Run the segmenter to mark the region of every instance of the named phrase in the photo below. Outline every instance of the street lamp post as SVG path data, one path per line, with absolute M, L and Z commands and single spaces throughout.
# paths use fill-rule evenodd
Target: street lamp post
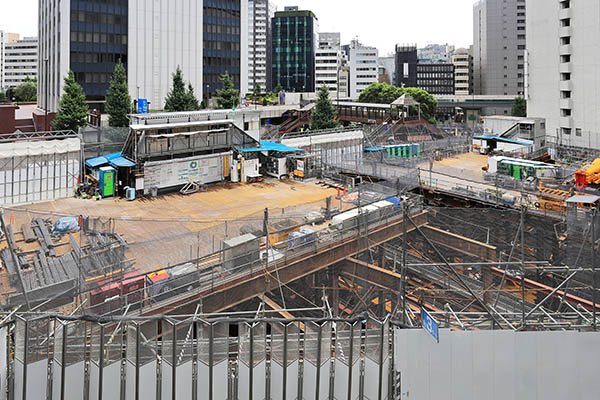
M 210 96 L 209 90 L 210 86 L 209 84 L 206 84 L 206 106 L 207 110 L 209 108 Z

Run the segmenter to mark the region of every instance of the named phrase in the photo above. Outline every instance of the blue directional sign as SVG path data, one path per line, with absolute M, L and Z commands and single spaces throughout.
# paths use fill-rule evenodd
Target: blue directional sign
M 426 331 L 439 343 L 439 329 L 438 324 L 428 312 L 421 307 L 421 312 L 422 328 Z
M 138 104 L 138 114 L 144 114 L 149 112 L 148 107 L 148 100 L 146 99 L 138 99 L 137 106 Z

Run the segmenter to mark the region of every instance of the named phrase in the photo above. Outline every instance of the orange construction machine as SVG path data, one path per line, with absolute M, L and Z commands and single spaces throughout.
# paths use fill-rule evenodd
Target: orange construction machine
M 600 184 L 600 158 L 596 158 L 592 163 L 587 163 L 583 164 L 581 169 L 577 170 L 575 176 L 575 181 L 577 188 L 581 189 L 588 185 L 595 184 Z

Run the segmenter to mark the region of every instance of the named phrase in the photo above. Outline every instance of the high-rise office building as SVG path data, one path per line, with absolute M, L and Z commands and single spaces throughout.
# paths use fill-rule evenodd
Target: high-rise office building
M 417 70 L 418 58 L 416 45 L 397 45 L 395 49 L 396 52 L 395 57 L 396 79 L 395 85 L 399 87 L 417 87 Z
M 38 37 L 26 37 L 13 42 L 6 43 L 4 46 L 4 60 L 3 79 L 5 89 L 11 88 L 15 88 L 28 79 L 32 80 L 37 79 L 38 59 Z
M 358 39 L 353 39 L 350 44 L 343 47 L 347 55 L 350 74 L 350 86 L 349 97 L 356 100 L 364 90 L 373 83 L 377 83 L 379 79 L 378 56 L 378 48 L 366 46 L 360 43 Z
M 473 48 L 474 94 L 487 95 L 523 95 L 524 91 L 525 71 L 525 62 L 524 58 L 526 42 L 526 0 L 481 0 L 474 5 L 473 12 L 474 43 Z
M 600 37 L 600 3 L 596 0 L 527 0 L 527 47 L 528 83 L 527 88 L 528 116 L 545 118 L 547 137 L 564 145 L 600 149 Z
M 340 33 L 323 32 L 325 33 L 319 33 L 319 46 L 316 51 L 315 66 L 315 70 L 316 88 L 317 90 L 324 85 L 328 87 L 332 98 L 340 97 L 344 99 L 348 97 L 348 72 L 346 55 L 345 51 L 341 48 Z
M 272 55 L 271 51 L 272 43 L 272 38 L 271 21 L 274 15 L 275 9 L 275 5 L 267 0 L 248 0 L 248 80 L 248 87 L 245 93 L 242 89 L 242 94 L 253 91 L 254 87 L 258 84 L 263 92 L 272 90 L 272 70 L 271 66 Z
M 301 10 L 296 7 L 286 7 L 284 11 L 277 11 L 272 21 L 272 72 L 273 86 L 281 85 L 284 90 L 295 92 L 315 92 L 315 61 L 318 42 L 318 21 L 313 11 Z
M 112 73 L 117 62 L 121 61 L 127 69 L 129 90 L 132 98 L 147 98 L 154 109 L 162 109 L 165 98 L 172 84 L 172 74 L 178 66 L 182 69 L 185 80 L 192 84 L 198 97 L 215 92 L 221 85 L 219 78 L 222 73 L 227 72 L 232 76 L 235 86 L 239 88 L 245 85 L 247 62 L 248 0 L 201 0 L 197 1 L 177 0 L 113 0 L 100 2 L 88 0 L 39 0 L 39 67 L 38 104 L 45 109 L 45 97 L 48 93 L 48 111 L 56 111 L 64 79 L 69 70 L 73 71 L 92 106 L 100 106 L 104 99 Z
M 472 57 L 470 49 L 457 49 L 451 59 L 454 66 L 455 92 L 454 94 L 458 96 L 467 96 L 472 94 Z

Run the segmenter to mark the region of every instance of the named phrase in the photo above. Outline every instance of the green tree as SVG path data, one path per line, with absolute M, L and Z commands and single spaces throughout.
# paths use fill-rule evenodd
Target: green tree
M 64 79 L 64 94 L 61 96 L 58 109 L 55 120 L 51 123 L 54 130 L 71 130 L 77 132 L 79 128 L 86 125 L 89 111 L 89 107 L 86 103 L 86 97 L 81 87 L 76 81 L 73 72 L 69 71 L 67 75 Z
M 512 113 L 511 111 L 512 116 L 521 117 L 527 117 L 527 102 L 524 98 L 519 96 L 515 98 L 513 104 L 512 109 Z
M 256 101 L 260 101 L 262 94 L 261 86 L 259 83 L 255 83 L 255 84 L 252 95 L 252 99 Z
M 281 84 L 279 83 L 274 90 L 274 93 L 278 94 L 282 92 L 283 90 L 283 88 Z
M 8 99 L 5 93 L 4 92 L 0 92 L 0 103 L 7 102 L 8 100 Z
M 365 89 L 359 96 L 359 102 L 381 104 L 390 104 L 404 94 L 411 96 L 414 100 L 420 103 L 422 117 L 432 123 L 435 123 L 435 116 L 437 109 L 437 100 L 431 94 L 424 90 L 417 88 L 401 88 L 385 83 L 374 83 Z M 408 112 L 412 115 L 418 115 L 418 107 L 411 106 Z
M 217 91 L 217 97 L 216 101 L 220 109 L 232 109 L 236 107 L 239 103 L 239 92 L 234 89 L 233 81 L 228 73 L 222 74 L 220 79 L 223 85 L 223 89 Z
M 37 86 L 35 81 L 33 81 L 28 77 L 26 77 L 25 81 L 17 86 L 14 92 L 14 96 L 17 101 L 25 102 L 36 101 L 37 99 Z
M 404 93 L 403 89 L 390 84 L 382 83 L 373 83 L 364 90 L 361 93 L 358 100 L 360 102 L 375 104 L 390 104 L 397 99 Z
M 130 124 L 127 116 L 131 111 L 132 101 L 128 89 L 126 73 L 124 68 L 120 61 L 119 61 L 114 70 L 106 97 L 106 111 L 109 115 L 109 125 L 112 127 L 126 127 Z
M 178 66 L 175 73 L 172 75 L 173 81 L 173 85 L 171 90 L 168 94 L 165 100 L 165 111 L 173 112 L 186 111 L 189 105 L 189 95 L 186 91 L 185 84 L 182 72 L 179 66 Z
M 186 93 L 187 97 L 187 104 L 185 112 L 186 111 L 196 111 L 201 109 L 201 107 L 195 95 L 195 93 L 193 87 L 191 83 L 188 83 L 188 89 Z
M 7 98 L 8 98 L 8 101 L 12 102 L 14 98 L 16 101 L 15 94 L 15 89 L 13 88 L 8 88 L 5 93 Z
M 327 86 L 324 85 L 319 89 L 317 102 L 311 114 L 311 129 L 314 130 L 330 129 L 335 128 L 339 125 L 336 119 L 336 110 L 329 97 L 329 90 Z
M 403 88 L 404 93 L 412 97 L 416 101 L 420 103 L 421 115 L 422 118 L 433 124 L 437 122 L 435 118 L 437 111 L 438 103 L 434 96 L 424 90 L 417 88 L 413 88 L 409 87 L 407 88 Z M 410 110 L 411 115 L 418 115 L 418 107 L 412 106 Z

